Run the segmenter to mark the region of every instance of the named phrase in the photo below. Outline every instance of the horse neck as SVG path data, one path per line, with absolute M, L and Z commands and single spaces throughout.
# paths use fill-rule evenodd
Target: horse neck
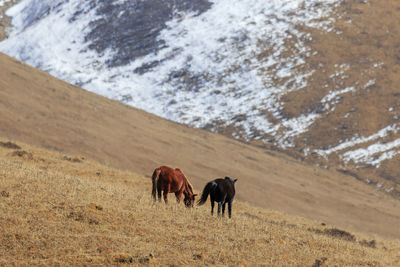
M 185 180 L 184 184 L 185 182 L 184 188 L 185 186 L 184 193 L 184 194 L 189 196 L 193 195 L 193 189 L 190 183 L 185 176 Z
M 231 197 L 235 195 L 235 190 L 234 183 L 230 181 L 229 181 L 228 185 L 229 184 L 226 188 L 227 192 L 225 193 L 229 194 L 230 198 Z
M 193 194 L 193 188 L 186 176 L 180 169 L 179 170 L 182 175 L 184 183 L 184 194 L 188 196 L 194 195 Z

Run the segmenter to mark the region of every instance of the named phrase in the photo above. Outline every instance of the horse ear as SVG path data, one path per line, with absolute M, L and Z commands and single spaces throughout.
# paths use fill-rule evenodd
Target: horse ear
M 233 181 L 234 183 L 237 182 L 238 179 L 234 179 Z
M 198 195 L 199 194 L 193 194 L 192 196 L 194 197 Z

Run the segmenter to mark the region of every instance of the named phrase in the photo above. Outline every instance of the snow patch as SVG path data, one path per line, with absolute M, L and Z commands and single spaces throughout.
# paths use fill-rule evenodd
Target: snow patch
M 290 141 L 296 136 L 304 132 L 319 116 L 315 114 L 304 114 L 296 118 L 288 119 L 282 118 L 280 99 L 284 94 L 306 87 L 308 78 L 311 74 L 298 71 L 312 52 L 301 40 L 311 40 L 310 36 L 298 31 L 295 26 L 300 24 L 328 30 L 333 20 L 329 15 L 337 0 L 324 1 L 280 0 L 269 1 L 253 0 L 226 0 L 214 1 L 211 9 L 201 15 L 188 13 L 175 14 L 175 18 L 167 23 L 167 28 L 160 33 L 159 40 L 165 41 L 165 48 L 155 53 L 142 57 L 125 66 L 109 68 L 104 64 L 112 57 L 114 51 L 107 51 L 100 55 L 89 49 L 84 37 L 90 28 L 90 22 L 96 19 L 96 9 L 89 6 L 88 1 L 38 0 L 23 0 L 7 12 L 13 19 L 14 32 L 7 41 L 0 43 L 0 50 L 19 59 L 49 72 L 53 75 L 110 98 L 121 100 L 131 105 L 169 119 L 198 127 L 203 127 L 216 121 L 224 121 L 228 124 L 233 124 L 243 129 L 249 137 L 255 137 L 257 132 L 277 135 L 278 145 L 285 146 L 294 144 Z M 294 50 L 290 56 L 284 56 L 288 51 L 284 43 L 291 39 L 296 41 Z M 134 71 L 140 67 L 151 65 L 157 63 L 147 72 L 140 75 Z M 270 122 L 264 111 L 283 121 L 278 123 Z M 277 78 L 283 81 L 278 87 L 272 81 Z M 71 19 L 77 11 L 83 15 Z
M 326 158 L 331 154 L 343 150 L 365 143 L 373 141 L 379 139 L 381 139 L 387 136 L 391 133 L 397 133 L 397 132 L 400 128 L 397 124 L 393 124 L 382 129 L 376 133 L 367 137 L 359 137 L 358 135 L 354 136 L 351 140 L 346 141 L 334 147 L 328 149 L 322 150 L 314 150 L 316 153 Z M 347 158 L 351 159 L 351 152 Z
M 379 143 L 373 144 L 365 148 L 361 148 L 353 151 L 349 151 L 345 153 L 341 156 L 345 163 L 352 161 L 356 164 L 362 163 L 369 164 L 379 169 L 381 162 L 392 158 L 400 153 L 400 149 L 395 149 L 400 146 L 400 138 L 391 142 L 385 143 Z
M 4 6 L 6 4 L 13 1 L 14 0 L 0 0 L 0 7 Z

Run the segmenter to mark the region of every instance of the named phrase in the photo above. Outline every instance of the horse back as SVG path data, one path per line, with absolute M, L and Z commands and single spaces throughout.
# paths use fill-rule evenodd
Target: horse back
M 162 187 L 168 185 L 170 186 L 171 192 L 175 192 L 185 185 L 186 178 L 180 170 L 181 169 L 174 169 L 167 166 L 161 166 L 158 168 L 160 171 L 160 173 L 158 181 L 161 186 Z
M 171 168 L 167 166 L 160 166 L 154 171 L 159 171 L 159 175 L 158 182 L 161 184 L 168 184 L 172 182 L 174 174 L 174 170 Z

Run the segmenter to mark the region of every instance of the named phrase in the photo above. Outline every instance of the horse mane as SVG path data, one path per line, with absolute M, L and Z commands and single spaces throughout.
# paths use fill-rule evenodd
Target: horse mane
M 185 179 L 187 183 L 187 186 L 190 190 L 192 194 L 194 193 L 193 188 L 193 187 L 190 182 L 187 178 L 185 174 L 178 168 L 175 169 L 178 170 L 181 172 Z
M 194 193 L 193 188 L 191 184 L 187 178 L 186 181 L 187 179 L 187 184 L 192 194 Z

